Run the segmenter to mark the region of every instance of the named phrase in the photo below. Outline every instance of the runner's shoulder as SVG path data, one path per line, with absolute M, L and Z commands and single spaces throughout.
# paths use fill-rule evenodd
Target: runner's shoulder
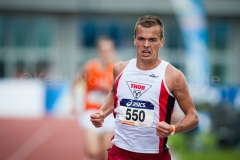
M 169 64 L 166 69 L 165 76 L 165 81 L 167 86 L 171 93 L 172 92 L 174 91 L 172 90 L 178 89 L 178 90 L 183 88 L 185 88 L 181 86 L 186 86 L 186 79 L 184 75 L 181 71 L 170 64 Z
M 130 61 L 130 60 L 126 61 L 120 61 L 115 64 L 113 69 L 114 75 L 118 76 L 126 67 Z
M 178 69 L 173 66 L 174 65 L 169 64 L 166 69 L 166 73 L 165 73 L 167 77 L 172 78 L 177 78 L 175 77 L 180 78 L 184 78 L 184 74 Z

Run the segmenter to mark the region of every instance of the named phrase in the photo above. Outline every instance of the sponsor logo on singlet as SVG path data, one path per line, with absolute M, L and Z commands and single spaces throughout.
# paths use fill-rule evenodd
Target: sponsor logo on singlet
M 151 103 L 147 101 L 134 100 L 130 99 L 123 99 L 120 101 L 120 105 L 122 106 L 134 108 L 143 109 L 148 109 L 152 110 L 154 109 L 154 105 Z
M 145 84 L 134 82 L 128 81 L 126 82 L 135 100 L 136 99 L 137 99 L 150 88 L 153 86 L 151 85 Z
M 148 77 L 154 78 L 158 78 L 160 76 L 157 76 L 153 74 L 152 74 Z

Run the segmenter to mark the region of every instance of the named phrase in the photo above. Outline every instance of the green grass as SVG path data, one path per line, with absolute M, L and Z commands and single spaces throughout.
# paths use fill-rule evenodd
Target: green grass
M 177 158 L 177 160 L 240 160 L 240 149 L 236 147 L 234 148 L 230 148 L 222 149 L 218 147 L 216 139 L 214 135 L 210 134 L 198 134 L 194 136 L 184 133 L 173 136 L 170 136 L 169 139 L 168 143 L 170 147 L 170 152 L 173 152 Z
M 214 152 L 206 153 L 195 153 L 191 152 L 187 153 L 183 153 L 180 155 L 178 156 L 183 160 L 240 160 L 240 153 L 238 153 L 235 151 L 212 151 Z

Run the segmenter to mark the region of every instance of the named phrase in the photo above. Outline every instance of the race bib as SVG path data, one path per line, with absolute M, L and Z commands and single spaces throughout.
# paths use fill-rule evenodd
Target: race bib
M 122 124 L 126 124 L 132 126 L 138 126 L 149 127 L 153 124 L 154 114 L 154 106 L 152 103 L 145 101 L 136 100 L 128 99 L 122 99 L 120 102 L 119 111 L 120 109 L 120 121 Z
M 107 95 L 105 92 L 99 91 L 91 91 L 88 93 L 88 97 L 87 98 L 89 103 L 100 105 L 102 105 L 104 102 Z

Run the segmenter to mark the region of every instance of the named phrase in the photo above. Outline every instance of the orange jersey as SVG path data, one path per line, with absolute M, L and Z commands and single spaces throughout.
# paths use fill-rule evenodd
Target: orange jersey
M 112 88 L 113 78 L 112 72 L 114 64 L 115 63 L 113 63 L 109 65 L 104 69 L 101 69 L 100 65 L 99 67 L 99 62 L 96 61 L 98 60 L 93 60 L 88 63 L 85 82 L 86 84 L 85 110 L 92 109 L 99 109 L 102 105 L 107 95 L 111 89 Z

